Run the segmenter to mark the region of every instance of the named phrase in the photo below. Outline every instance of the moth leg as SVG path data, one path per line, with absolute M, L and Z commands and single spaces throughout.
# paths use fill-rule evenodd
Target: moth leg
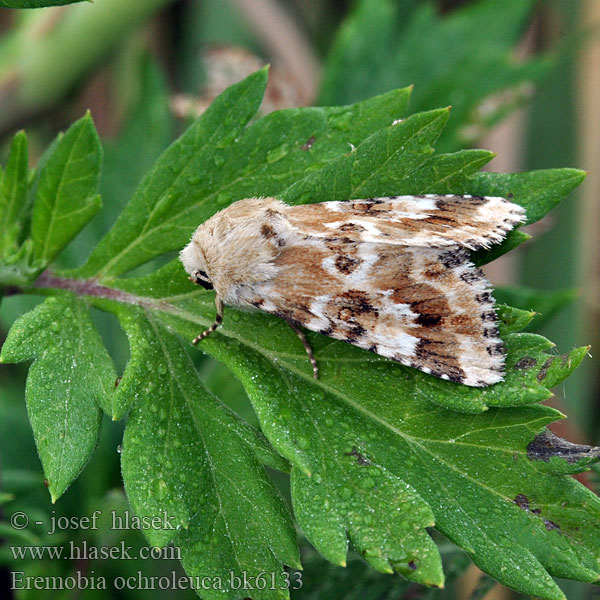
M 319 379 L 318 371 L 318 367 L 316 359 L 314 355 L 311 347 L 303 331 L 292 322 L 287 320 L 286 321 L 297 335 L 301 341 L 307 354 L 312 366 L 313 372 L 313 376 L 315 379 Z
M 222 323 L 223 317 L 223 303 L 220 298 L 216 295 L 215 301 L 217 312 L 215 320 L 211 326 L 193 339 L 192 342 L 193 345 L 197 345 L 201 340 L 207 337 L 218 328 L 218 326 Z

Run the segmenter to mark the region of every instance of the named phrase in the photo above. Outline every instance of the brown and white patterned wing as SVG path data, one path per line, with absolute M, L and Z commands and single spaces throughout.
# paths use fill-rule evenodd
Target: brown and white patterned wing
M 417 196 L 399 196 L 358 200 L 324 202 L 315 204 L 286 207 L 285 215 L 293 229 L 300 233 L 327 239 L 346 239 L 351 241 L 374 242 L 405 246 L 438 247 L 457 245 L 473 250 L 487 247 L 502 240 L 510 229 L 525 220 L 525 212 L 523 208 L 502 198 L 494 197 L 443 195 L 427 195 Z
M 276 262 L 279 272 L 273 280 L 249 289 L 245 302 L 309 329 L 363 348 L 442 378 L 474 386 L 486 386 L 500 381 L 503 375 L 504 353 L 502 342 L 498 335 L 492 297 L 482 272 L 470 263 L 467 252 L 459 248 L 417 248 L 360 242 L 334 241 L 305 237 L 301 242 L 283 248 Z

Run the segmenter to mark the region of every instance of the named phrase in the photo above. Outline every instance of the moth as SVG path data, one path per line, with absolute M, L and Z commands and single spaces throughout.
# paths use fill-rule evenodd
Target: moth
M 504 379 L 504 346 L 499 335 L 490 284 L 470 260 L 468 252 L 499 243 L 513 227 L 525 221 L 525 209 L 505 199 L 492 197 L 426 194 L 325 202 L 290 206 L 273 197 L 241 199 L 217 213 L 198 227 L 179 257 L 192 282 L 215 291 L 217 316 L 213 324 L 193 340 L 194 345 L 210 334 L 222 323 L 224 305 L 274 314 L 288 322 L 301 339 L 312 365 L 314 377 L 318 377 L 318 365 L 301 327 L 349 343 L 443 379 L 478 387 L 488 386 Z

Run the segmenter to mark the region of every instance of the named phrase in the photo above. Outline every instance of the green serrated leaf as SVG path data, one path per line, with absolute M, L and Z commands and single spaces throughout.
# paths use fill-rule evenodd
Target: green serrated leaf
M 162 545 L 174 536 L 189 573 L 225 576 L 227 569 L 280 570 L 282 562 L 298 563 L 289 518 L 260 465 L 292 467 L 294 511 L 308 536 L 325 557 L 343 563 L 348 539 L 375 569 L 401 572 L 414 581 L 441 586 L 440 556 L 425 529 L 432 525 L 467 552 L 477 564 L 497 580 L 526 594 L 551 599 L 564 597 L 550 576 L 596 581 L 599 577 L 600 503 L 593 494 L 565 475 L 564 461 L 543 470 L 529 447 L 561 413 L 544 406 L 525 406 L 549 397 L 549 388 L 567 376 L 584 356 L 581 348 L 561 358 L 552 354 L 553 344 L 541 336 L 516 332 L 532 315 L 506 306 L 499 309 L 508 352 L 505 382 L 486 388 L 471 388 L 446 382 L 318 334 L 307 335 L 320 367 L 320 379 L 315 381 L 302 344 L 282 320 L 260 313 L 243 313 L 227 307 L 223 325 L 199 347 L 227 366 L 243 384 L 274 453 L 263 438 L 229 412 L 201 385 L 187 353 L 187 341 L 214 322 L 214 294 L 193 285 L 177 260 L 147 276 L 124 278 L 119 275 L 169 250 L 181 248 L 199 222 L 238 198 L 272 194 L 295 203 L 435 191 L 508 195 L 536 214 L 548 209 L 575 184 L 573 169 L 496 177 L 475 173 L 491 156 L 482 151 L 432 156 L 434 143 L 448 117 L 446 108 L 400 119 L 408 93 L 405 89 L 349 107 L 279 111 L 249 125 L 265 85 L 262 72 L 223 93 L 210 110 L 158 160 L 120 219 L 81 270 L 56 276 L 46 272 L 33 288 L 66 288 L 86 296 L 94 306 L 115 313 L 128 333 L 132 356 L 114 397 L 113 415 L 130 411 L 123 454 L 123 473 L 132 504 L 140 516 L 153 516 L 165 508 L 182 529 L 149 533 L 150 542 Z M 269 590 L 263 597 L 285 597 L 284 592 Z
M 100 198 L 97 194 L 102 154 L 100 142 L 89 113 L 73 124 L 59 140 L 40 173 L 33 207 L 32 224 L 32 238 L 37 259 L 46 264 L 52 261 L 64 247 L 98 211 L 101 205 Z
M 462 150 L 454 153 L 434 156 L 423 165 L 414 175 L 415 180 L 426 179 L 427 183 L 423 185 L 422 193 L 431 193 L 446 194 L 460 188 L 464 181 L 464 177 L 475 173 L 492 160 L 495 155 L 491 152 L 483 150 Z
M 522 62 L 513 61 L 513 49 L 533 9 L 533 0 L 508 0 L 500 5 L 493 0 L 471 3 L 440 16 L 430 3 L 403 2 L 399 3 L 390 0 L 360 0 L 340 27 L 325 66 L 319 98 L 321 104 L 340 104 L 356 101 L 368 96 L 411 83 L 417 84 L 411 107 L 417 112 L 448 104 L 453 105 L 453 116 L 438 146 L 445 151 L 456 149 L 480 139 L 495 123 L 530 97 L 532 85 L 548 76 L 553 66 L 548 56 Z
M 504 399 L 496 406 L 514 406 L 519 405 L 519 386 L 523 395 L 531 394 L 531 397 L 537 395 L 540 401 L 552 396 L 549 390 L 559 384 L 570 375 L 581 362 L 590 348 L 588 347 L 577 348 L 561 356 L 549 355 L 545 351 L 555 348 L 553 344 L 541 336 L 527 333 L 515 333 L 505 337 L 508 354 L 506 361 L 507 374 L 505 382 L 507 389 L 497 391 L 504 394 Z
M 433 408 L 430 402 L 436 395 L 424 385 L 425 376 L 400 367 L 391 368 L 380 359 L 362 360 L 351 346 L 327 342 L 327 348 L 311 338 L 322 372 L 320 381 L 313 381 L 302 347 L 284 325 L 261 315 L 243 315 L 230 310 L 221 332 L 203 341 L 202 349 L 228 365 L 243 382 L 270 442 L 300 470 L 293 477 L 300 486 L 294 494 L 296 514 L 310 516 L 310 523 L 303 526 L 316 547 L 333 561 L 342 562 L 343 532 L 347 531 L 355 546 L 380 569 L 400 548 L 372 544 L 382 532 L 400 527 L 389 504 L 389 515 L 372 520 L 378 531 L 366 535 L 375 505 L 371 494 L 386 493 L 386 477 L 394 476 L 411 485 L 434 511 L 436 527 L 472 554 L 473 560 L 505 584 L 547 598 L 559 598 L 545 569 L 573 576 L 573 551 L 542 536 L 548 525 L 534 512 L 540 539 L 535 538 L 535 552 L 527 550 L 533 542 L 518 540 L 526 549 L 504 540 L 499 522 L 518 529 L 526 525 L 512 522 L 520 512 L 506 511 L 525 484 L 541 498 L 546 492 L 535 487 L 526 459 L 522 476 L 512 477 L 516 457 L 527 457 L 527 445 L 534 435 L 560 414 L 542 407 L 495 411 L 468 417 Z M 187 281 L 175 282 L 178 265 L 174 263 L 142 281 L 127 280 L 126 290 L 151 290 L 159 319 L 182 335 L 190 336 L 212 321 L 212 297 L 192 286 L 186 302 L 184 291 Z M 543 367 L 523 362 L 511 365 L 506 384 L 515 392 L 510 401 L 520 404 L 525 385 L 532 389 L 524 395 L 547 397 L 548 390 L 538 378 Z M 529 334 L 511 334 L 509 338 L 509 358 L 543 356 L 552 345 L 543 338 Z M 437 555 L 428 554 L 419 563 L 422 573 L 407 571 L 415 580 L 435 582 Z M 592 546 L 582 541 L 588 550 L 587 566 L 577 567 L 578 577 L 593 579 Z M 415 517 L 414 498 L 409 494 L 398 517 L 402 522 Z M 398 536 L 406 545 L 406 556 L 417 556 L 425 547 Z M 357 468 L 376 466 L 384 477 L 379 482 L 366 468 L 362 476 L 352 471 L 354 460 Z M 470 513 L 469 519 L 456 521 L 457 509 L 451 504 L 460 498 L 461 510 Z M 456 471 L 455 447 L 465 451 L 463 466 Z M 167 289 L 171 299 L 176 298 L 177 308 L 171 312 L 164 304 Z M 512 491 L 501 493 L 502 502 L 490 491 L 506 484 Z M 574 482 L 564 497 L 579 497 L 579 485 Z M 432 505 L 431 492 L 444 481 L 438 501 Z M 449 384 L 445 396 L 463 391 L 466 387 Z M 402 571 L 411 560 L 386 563 Z M 574 500 L 579 515 L 590 505 Z M 563 377 L 575 366 L 561 364 Z M 429 472 L 430 484 L 423 480 L 423 467 Z M 499 391 L 495 401 L 505 402 L 500 385 Z M 473 451 L 473 444 L 481 450 L 481 461 Z M 229 323 L 235 322 L 235 331 L 227 331 Z M 552 488 L 552 477 L 543 485 Z
M 499 196 L 512 199 L 526 209 L 526 224 L 530 224 L 539 220 L 557 205 L 559 201 L 582 183 L 586 176 L 585 172 L 577 169 L 561 168 L 563 169 L 541 170 L 524 173 L 506 174 L 483 172 L 475 174 L 472 178 L 472 193 L 490 196 Z
M 343 156 L 331 161 L 318 171 L 310 173 L 297 183 L 293 184 L 281 195 L 281 199 L 291 204 L 383 196 L 380 190 L 387 190 L 387 195 L 400 194 L 407 186 L 413 190 L 418 189 L 422 182 L 413 176 L 433 152 L 432 144 L 438 136 L 448 118 L 448 111 L 443 109 L 410 116 L 399 123 L 380 130 L 368 138 L 355 149 Z
M 260 455 L 271 454 L 270 463 L 286 466 L 272 451 L 257 432 L 239 420 L 202 385 L 181 340 L 171 333 L 148 312 L 129 308 L 121 310 L 121 321 L 128 332 L 133 354 L 119 386 L 119 394 L 134 394 L 136 399 L 131 408 L 123 443 L 122 468 L 127 495 L 138 516 L 153 518 L 163 514 L 170 527 L 147 531 L 147 537 L 153 545 L 163 546 L 171 540 L 180 548 L 188 575 L 213 578 L 231 572 L 237 576 L 254 578 L 262 571 L 282 573 L 284 564 L 300 567 L 293 526 L 285 505 L 266 475 L 258 459 Z M 226 579 L 224 591 L 209 590 L 202 593 L 208 598 L 239 597 Z M 281 590 L 266 590 L 253 596 L 257 598 L 287 598 L 283 585 Z
M 52 297 L 16 321 L 11 328 L 0 354 L 0 362 L 19 362 L 34 358 L 27 380 L 26 397 L 28 412 L 52 500 L 56 501 L 78 475 L 89 459 L 97 441 L 102 411 L 108 408 L 116 376 L 114 367 L 92 323 L 86 303 L 70 295 L 63 295 L 59 298 Z
M 535 317 L 536 313 L 532 311 L 528 311 L 520 309 L 504 304 L 501 304 L 496 307 L 496 311 L 499 321 L 499 328 L 501 336 L 505 336 L 505 335 L 523 330 L 531 321 Z
M 28 208 L 27 203 L 28 179 L 28 153 L 26 133 L 21 131 L 14 136 L 7 164 L 0 185 L 0 220 L 2 227 L 0 234 L 0 259 L 7 256 L 16 251 L 21 240 Z
M 320 487 L 339 481 L 343 457 L 355 457 L 401 479 L 415 488 L 434 511 L 437 528 L 468 551 L 475 562 L 506 585 L 547 598 L 561 597 L 544 567 L 556 574 L 561 573 L 593 580 L 598 576 L 595 561 L 597 543 L 583 542 L 582 535 L 572 548 L 566 547 L 562 539 L 547 538 L 549 531 L 540 514 L 526 515 L 512 509 L 514 498 L 526 487 L 542 497 L 555 485 L 553 477 L 536 483 L 527 460 L 524 439 L 531 440 L 531 431 L 556 418 L 557 413 L 541 407 L 507 411 L 491 410 L 483 415 L 468 418 L 434 408 L 427 401 L 414 398 L 398 402 L 402 395 L 388 376 L 368 374 L 363 393 L 358 393 L 357 378 L 343 385 L 329 372 L 326 386 L 311 382 L 272 363 L 250 356 L 241 364 L 239 346 L 220 343 L 218 349 L 209 350 L 233 369 L 243 381 L 269 440 L 300 470 L 311 474 L 310 485 L 305 494 L 294 492 L 295 503 L 308 502 L 306 507 L 295 505 L 296 515 L 305 512 L 317 526 L 323 521 L 339 528 L 334 537 L 308 536 L 318 549 L 325 552 L 340 538 L 339 519 L 330 516 L 341 510 L 354 517 L 346 527 L 358 550 L 368 554 L 373 549 L 359 536 L 351 536 L 356 529 L 369 528 L 370 503 L 365 506 L 365 494 L 357 478 L 352 485 L 341 486 L 321 504 L 321 513 L 317 512 L 313 479 L 318 476 Z M 563 500 L 568 496 L 575 503 L 560 516 L 567 519 L 571 507 L 582 515 L 590 506 L 579 494 L 589 494 L 597 515 L 600 505 L 596 498 L 575 483 L 565 479 L 570 491 L 562 488 Z M 372 536 L 376 537 L 395 517 L 401 520 L 412 517 L 412 504 L 388 505 L 388 519 L 378 521 Z M 589 548 L 585 564 L 579 562 L 579 542 Z M 531 540 L 529 532 L 515 540 L 514 531 L 530 531 L 534 528 L 537 534 Z M 354 366 L 349 369 L 338 369 L 338 376 L 347 381 Z M 375 377 L 393 393 L 385 399 Z M 527 523 L 517 524 L 523 518 L 535 518 Z M 514 466 L 517 456 L 522 470 Z
M 397 572 L 414 581 L 431 586 L 442 587 L 444 579 L 440 557 L 435 544 L 424 528 L 435 525 L 434 514 L 418 493 L 402 479 L 389 472 L 381 465 L 375 464 L 355 446 L 348 450 L 343 443 L 340 447 L 336 439 L 330 438 L 327 453 L 321 453 L 318 471 L 308 474 L 297 468 L 292 469 L 291 485 L 296 517 L 304 533 L 321 555 L 336 564 L 345 566 L 349 538 L 367 562 L 374 568 L 385 573 Z M 311 442 L 309 436 L 296 439 L 296 444 L 307 449 Z M 392 505 L 402 512 L 402 518 L 390 511 Z

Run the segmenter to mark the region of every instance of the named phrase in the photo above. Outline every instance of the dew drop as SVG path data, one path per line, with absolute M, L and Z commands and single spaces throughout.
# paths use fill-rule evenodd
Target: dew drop
M 329 120 L 329 125 L 333 128 L 338 130 L 345 131 L 349 130 L 351 122 L 353 115 L 351 111 L 348 111 L 343 113 L 331 116 Z
M 297 444 L 300 449 L 305 450 L 309 448 L 310 446 L 310 442 L 307 438 L 301 437 L 300 436 L 297 440 Z
M 368 477 L 367 477 L 361 480 L 361 486 L 365 489 L 369 489 L 374 487 L 375 486 L 375 482 L 372 478 Z
M 232 195 L 230 193 L 222 192 L 217 196 L 216 203 L 219 205 L 225 205 L 230 203 L 232 199 Z
M 50 330 L 55 333 L 59 332 L 60 330 L 60 326 L 58 322 L 54 321 L 50 323 Z
M 213 160 L 216 167 L 220 167 L 224 164 L 225 160 L 223 156 L 220 154 L 215 154 Z
M 350 488 L 343 486 L 337 490 L 339 497 L 343 500 L 349 500 L 353 495 L 352 491 Z
M 222 148 L 225 147 L 235 140 L 235 139 L 238 134 L 238 129 L 232 129 L 223 135 L 218 145 Z
M 290 421 L 292 417 L 292 413 L 291 409 L 287 407 L 284 407 L 280 410 L 279 415 L 282 421 Z
M 200 175 L 195 175 L 188 178 L 188 183 L 193 186 L 198 185 L 201 181 L 202 179 Z
M 272 149 L 267 152 L 266 158 L 267 162 L 272 163 L 276 162 L 286 156 L 289 152 L 289 148 L 287 144 L 283 144 L 280 146 Z
M 158 482 L 158 486 L 157 495 L 158 499 L 162 501 L 166 499 L 168 492 L 167 484 L 164 480 L 160 479 Z

